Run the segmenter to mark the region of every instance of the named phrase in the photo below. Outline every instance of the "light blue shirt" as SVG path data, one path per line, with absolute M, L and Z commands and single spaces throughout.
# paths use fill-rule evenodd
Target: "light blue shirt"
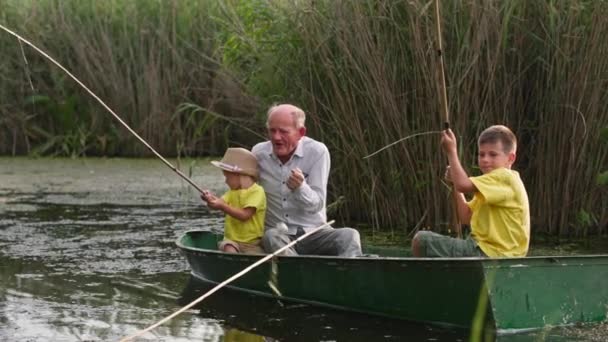
M 322 143 L 308 137 L 304 136 L 299 142 L 290 160 L 283 164 L 272 151 L 272 145 L 270 141 L 259 143 L 252 148 L 252 152 L 257 158 L 260 173 L 258 183 L 265 189 L 267 201 L 267 209 L 265 223 L 265 229 L 273 228 L 281 221 L 287 225 L 289 234 L 295 234 L 298 226 L 308 230 L 323 225 L 326 221 L 326 195 L 330 166 L 330 156 L 327 147 Z M 297 168 L 301 169 L 305 177 L 301 186 L 293 191 L 287 187 L 286 182 L 291 174 L 291 170 Z

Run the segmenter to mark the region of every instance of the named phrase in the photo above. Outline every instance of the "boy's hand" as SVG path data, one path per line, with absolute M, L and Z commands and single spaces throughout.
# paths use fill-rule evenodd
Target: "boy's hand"
M 441 135 L 441 145 L 443 149 L 444 153 L 448 155 L 452 153 L 458 154 L 457 153 L 457 143 L 456 138 L 454 134 L 451 129 L 447 129 L 442 131 Z
M 224 200 L 220 197 L 215 196 L 214 194 L 206 190 L 200 195 L 201 199 L 207 203 L 208 207 L 212 208 L 213 209 L 217 209 L 222 210 L 222 209 L 225 204 Z
M 301 186 L 305 178 L 304 174 L 303 173 L 299 168 L 296 168 L 291 170 L 291 174 L 289 178 L 287 179 L 286 184 L 289 189 L 293 191 L 294 190 Z
M 204 191 L 200 194 L 200 198 L 205 202 L 207 202 L 207 199 L 210 194 L 211 193 L 207 190 L 202 190 Z

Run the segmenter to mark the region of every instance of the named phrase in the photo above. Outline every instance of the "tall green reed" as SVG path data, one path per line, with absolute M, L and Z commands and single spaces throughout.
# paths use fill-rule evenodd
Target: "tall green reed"
M 297 102 L 310 112 L 311 134 L 327 143 L 332 153 L 331 194 L 345 198 L 339 213 L 344 220 L 369 222 L 377 226 L 403 227 L 406 231 L 424 225 L 440 230 L 446 225 L 449 200 L 442 178 L 446 162 L 439 149 L 437 136 L 427 135 L 407 141 L 369 159 L 361 157 L 402 137 L 421 132 L 435 131 L 441 128 L 434 56 L 434 21 L 431 3 L 427 1 L 304 1 L 294 2 L 274 1 L 264 9 L 272 11 L 272 27 L 264 30 L 283 33 L 266 41 L 247 31 L 246 27 L 255 27 L 255 16 L 238 17 L 239 11 L 232 12 L 233 33 L 249 45 L 247 53 L 276 66 L 274 84 L 281 84 L 283 99 Z M 605 3 L 592 1 L 563 2 L 495 1 L 442 1 L 442 24 L 452 126 L 460 139 L 462 160 L 471 174 L 476 175 L 476 137 L 486 126 L 498 123 L 510 126 L 519 137 L 518 159 L 515 166 L 521 173 L 529 191 L 534 229 L 560 235 L 582 235 L 576 224 L 581 209 L 600 217 L 606 210 L 599 205 L 605 197 L 594 182 L 597 174 L 605 169 L 607 148 L 599 143 L 600 127 L 605 127 L 608 116 L 604 111 L 607 67 L 603 55 L 608 43 L 601 37 L 606 34 Z M 241 65 L 237 69 L 250 86 L 261 79 L 260 70 Z M 244 4 L 235 0 L 234 7 Z
M 376 228 L 391 227 L 399 233 L 429 226 L 438 231 L 447 227 L 450 200 L 447 186 L 442 182 L 446 161 L 439 148 L 439 134 L 425 134 L 407 140 L 368 159 L 363 157 L 405 136 L 436 131 L 442 128 L 438 97 L 433 4 L 424 0 L 403 2 L 385 0 L 217 1 L 41 1 L 16 5 L 17 1 L 1 0 L 0 19 L 42 45 L 88 83 L 154 145 L 170 155 L 220 154 L 227 145 L 249 146 L 262 139 L 251 131 L 263 132 L 264 109 L 273 102 L 294 102 L 308 111 L 309 134 L 327 144 L 332 154 L 330 201 L 340 199 L 333 208 L 343 222 L 365 222 Z M 515 166 L 521 173 L 529 193 L 534 231 L 563 236 L 605 232 L 608 194 L 597 182 L 597 176 L 608 168 L 608 145 L 601 142 L 601 127 L 608 127 L 608 115 L 605 111 L 608 63 L 604 57 L 608 43 L 603 37 L 608 33 L 607 3 L 588 0 L 568 2 L 515 0 L 511 1 L 442 1 L 443 43 L 452 127 L 458 136 L 463 163 L 471 175 L 476 175 L 476 138 L 488 125 L 500 123 L 511 127 L 519 138 L 518 157 Z M 41 102 L 33 109 L 20 102 L 31 95 L 43 95 L 60 105 L 80 91 L 26 49 L 24 55 L 15 41 L 0 35 L 4 55 L 0 62 L 0 148 L 2 153 L 20 153 L 34 150 L 52 137 L 61 137 L 79 153 L 139 155 L 147 153 L 85 97 L 77 101 L 78 125 L 66 130 Z M 587 216 L 590 225 L 584 229 L 580 221 Z M 48 148 L 61 151 L 63 141 Z M 76 133 L 89 132 L 84 138 Z
M 183 1 L 57 1 L 18 2 L 8 0 L 0 10 L 4 23 L 34 42 L 63 64 L 105 101 L 162 154 L 184 154 L 221 153 L 228 141 L 218 141 L 215 136 L 231 135 L 231 130 L 224 126 L 205 127 L 212 133 L 207 137 L 196 135 L 207 122 L 204 113 L 196 112 L 194 118 L 178 110 L 180 104 L 190 102 L 213 111 L 238 117 L 248 118 L 255 100 L 244 94 L 238 81 L 227 74 L 215 56 L 217 46 L 215 38 L 216 32 L 210 13 L 213 2 Z M 58 154 L 149 155 L 145 147 L 139 144 L 106 113 L 58 70 L 27 48 L 22 53 L 16 40 L 1 36 L 6 58 L 0 64 L 4 75 L 0 95 L 6 106 L 1 109 L 4 117 L 8 117 L 0 129 L 15 136 L 13 144 L 6 137 L 0 147 L 3 153 L 36 152 Z M 20 101 L 29 97 L 43 97 L 60 106 L 39 105 L 26 107 Z M 85 142 L 74 147 L 74 152 L 64 151 L 78 132 L 86 132 Z M 75 96 L 79 105 L 73 110 L 61 111 L 61 104 L 71 101 Z

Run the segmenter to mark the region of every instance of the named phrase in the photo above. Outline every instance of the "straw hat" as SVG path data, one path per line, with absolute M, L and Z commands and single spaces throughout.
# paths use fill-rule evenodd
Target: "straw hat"
M 213 165 L 223 170 L 230 172 L 252 176 L 256 179 L 258 178 L 258 165 L 255 157 L 249 150 L 242 148 L 228 148 L 225 153 L 221 161 L 210 161 Z

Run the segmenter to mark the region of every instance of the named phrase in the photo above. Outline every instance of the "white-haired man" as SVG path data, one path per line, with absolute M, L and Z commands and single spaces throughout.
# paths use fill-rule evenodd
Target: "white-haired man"
M 324 144 L 306 136 L 305 115 L 303 110 L 291 104 L 274 105 L 268 110 L 267 125 L 269 140 L 255 145 L 252 150 L 258 161 L 260 173 L 259 182 L 266 192 L 267 202 L 267 210 L 265 224 L 265 233 L 262 239 L 262 244 L 267 253 L 274 252 L 311 229 L 320 226 L 326 222 L 326 196 L 330 165 L 330 157 L 328 149 Z M 349 228 L 334 229 L 329 227 L 318 231 L 284 252 L 284 255 L 313 254 L 322 255 L 333 255 L 347 257 L 356 257 L 361 255 L 361 246 L 359 233 L 355 229 Z M 289 229 L 273 229 L 282 223 Z

